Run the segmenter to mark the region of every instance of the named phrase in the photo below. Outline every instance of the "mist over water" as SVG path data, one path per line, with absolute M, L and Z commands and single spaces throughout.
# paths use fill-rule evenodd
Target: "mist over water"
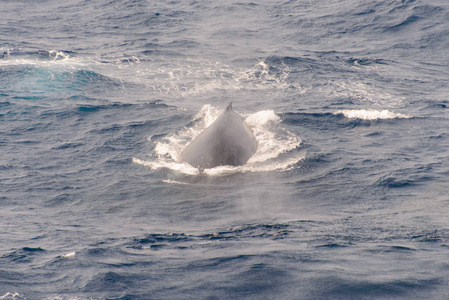
M 448 134 L 448 4 L 444 1 L 270 1 L 180 2 L 128 0 L 102 1 L 20 1 L 2 1 L 0 14 L 0 299 L 411 299 L 445 299 L 448 294 L 449 189 Z M 257 138 L 260 147 L 244 167 L 222 166 L 202 171 L 176 161 L 183 148 L 213 122 L 231 101 Z

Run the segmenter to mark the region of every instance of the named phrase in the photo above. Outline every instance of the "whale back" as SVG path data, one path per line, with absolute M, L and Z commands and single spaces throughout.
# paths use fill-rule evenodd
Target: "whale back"
M 235 112 L 232 108 L 232 101 L 223 113 L 207 128 L 184 149 L 181 153 L 179 161 L 188 163 L 194 167 L 201 169 L 211 168 L 223 165 L 230 165 L 235 166 L 244 165 L 256 151 L 258 144 L 256 139 L 251 130 L 243 120 L 240 115 Z

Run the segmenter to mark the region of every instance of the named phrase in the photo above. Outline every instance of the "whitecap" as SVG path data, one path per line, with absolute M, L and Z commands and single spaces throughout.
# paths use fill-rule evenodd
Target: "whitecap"
M 14 293 L 7 292 L 7 293 L 3 294 L 5 295 L 0 296 L 0 300 L 15 299 L 26 299 L 25 297 L 16 292 Z
M 71 252 L 61 255 L 62 258 L 71 258 L 75 257 L 76 253 L 74 250 L 73 252 Z
M 394 113 L 387 110 L 371 110 L 373 109 L 366 110 L 360 109 L 362 110 L 341 110 L 334 112 L 334 115 L 342 114 L 347 118 L 354 119 L 371 120 L 386 119 L 407 118 L 411 118 L 411 116 L 399 113 Z
M 29 53 L 23 53 L 19 52 L 15 53 L 11 53 L 12 49 L 10 49 L 4 54 L 4 58 L 0 60 L 0 66 L 25 66 L 46 67 L 50 67 L 54 66 L 76 68 L 80 68 L 88 66 L 90 62 L 80 58 L 73 57 L 68 53 L 61 51 L 57 50 L 41 51 Z

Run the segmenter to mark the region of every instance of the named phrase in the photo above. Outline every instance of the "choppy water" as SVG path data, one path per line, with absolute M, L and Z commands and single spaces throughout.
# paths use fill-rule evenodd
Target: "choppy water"
M 173 1 L 107 0 L 27 1 L 0 1 L 0 299 L 423 299 L 446 299 L 449 294 L 449 161 L 448 156 L 449 4 L 445 1 L 353 1 Z M 259 141 L 259 150 L 244 167 L 216 167 L 201 174 L 195 169 L 175 161 L 183 147 L 214 120 L 230 101 L 251 127 Z

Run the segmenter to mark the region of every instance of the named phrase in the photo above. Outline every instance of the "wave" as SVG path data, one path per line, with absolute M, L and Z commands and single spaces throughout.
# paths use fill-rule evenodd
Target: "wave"
M 411 118 L 412 116 L 399 113 L 394 113 L 387 110 L 365 110 L 362 109 L 358 110 L 340 110 L 336 112 L 334 112 L 334 116 L 335 115 L 343 114 L 346 118 L 355 119 L 369 120 L 390 119 L 404 119 Z
M 148 234 L 142 237 L 136 237 L 131 241 L 126 243 L 127 248 L 142 250 L 168 248 L 176 249 L 195 248 L 210 242 L 217 241 L 236 241 L 252 239 L 265 239 L 278 240 L 286 237 L 290 232 L 290 227 L 292 224 L 286 223 L 263 223 L 261 224 L 249 224 L 239 225 L 214 232 L 200 233 L 195 233 L 191 234 L 187 233 L 178 233 L 174 232 L 168 233 L 156 233 Z M 302 221 L 297 222 L 302 224 Z M 297 224 L 292 225 L 297 227 Z
M 59 257 L 64 258 L 72 258 L 76 256 L 76 252 L 74 251 L 64 254 L 63 254 Z
M 20 98 L 27 99 L 42 99 L 46 98 L 59 100 L 64 97 L 69 97 L 75 95 L 87 95 L 96 94 L 107 95 L 111 97 L 120 97 L 124 83 L 112 76 L 104 75 L 105 71 L 100 68 L 98 63 L 88 58 L 83 58 L 73 57 L 71 52 L 53 50 L 47 51 L 17 51 L 13 49 L 7 49 L 0 58 L 0 75 L 3 80 L 0 87 L 8 91 L 16 91 Z
M 300 89 L 300 85 L 289 77 L 293 66 L 289 58 L 279 62 L 272 57 L 258 59 L 243 63 L 229 64 L 214 60 L 180 57 L 167 58 L 167 53 L 156 54 L 147 50 L 133 55 L 116 55 L 105 57 L 91 57 L 69 51 L 51 50 L 21 50 L 0 48 L 0 67 L 11 68 L 27 68 L 40 70 L 52 79 L 57 79 L 61 72 L 73 73 L 82 72 L 88 82 L 92 79 L 92 74 L 100 75 L 109 80 L 122 84 L 133 85 L 133 91 L 136 84 L 141 89 L 157 94 L 177 98 L 183 98 L 193 96 L 210 95 L 211 92 L 240 92 L 272 90 Z
M 0 53 L 2 51 L 4 52 L 0 54 L 0 66 L 26 65 L 39 66 L 49 66 L 53 65 L 66 66 L 85 66 L 89 64 L 89 60 L 78 58 L 73 56 L 73 52 L 68 51 L 52 50 L 25 51 L 21 50 L 11 49 L 0 49 Z
M 191 59 L 173 59 L 168 62 L 149 61 L 149 58 L 141 57 L 130 64 L 126 61 L 125 63 L 119 62 L 116 66 L 121 69 L 121 73 L 132 79 L 134 83 L 145 85 L 149 90 L 174 97 L 188 97 L 208 94 L 215 91 L 224 91 L 231 92 L 260 90 L 287 89 L 295 86 L 295 82 L 289 82 L 288 78 L 290 71 L 287 65 L 277 68 L 273 68 L 263 59 L 250 66 L 240 66 L 214 61 Z
M 286 170 L 305 158 L 305 153 L 300 151 L 294 151 L 301 145 L 301 139 L 281 126 L 281 119 L 271 110 L 263 110 L 246 116 L 246 122 L 253 132 L 259 143 L 258 150 L 250 159 L 246 165 L 240 166 L 220 166 L 213 168 L 204 170 L 204 174 L 214 175 L 241 172 L 263 172 L 279 170 Z M 166 168 L 186 174 L 196 175 L 200 173 L 198 169 L 193 167 L 186 163 L 178 163 L 177 161 L 181 152 L 187 145 L 192 140 L 197 136 L 215 120 L 222 111 L 222 110 L 210 105 L 204 105 L 200 111 L 194 118 L 191 124 L 187 126 L 178 132 L 170 134 L 159 140 L 157 136 L 155 141 L 151 137 L 147 139 L 154 144 L 154 152 L 151 156 L 151 160 L 144 160 L 137 158 L 133 158 L 134 163 L 143 165 L 155 170 L 163 168 Z
M 18 300 L 25 299 L 23 300 L 27 299 L 22 295 L 16 292 L 10 293 L 12 292 L 8 292 L 3 295 L 0 295 L 0 300 L 11 300 L 13 299 Z

